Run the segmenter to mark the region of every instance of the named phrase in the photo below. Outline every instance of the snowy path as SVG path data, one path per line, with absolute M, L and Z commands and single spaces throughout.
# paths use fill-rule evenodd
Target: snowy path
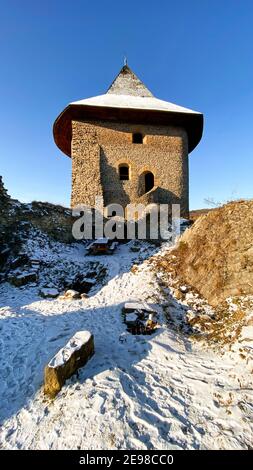
M 22 299 L 19 289 L 11 288 L 5 293 L 2 287 L 0 315 L 0 353 L 1 357 L 0 416 L 1 423 L 0 440 L 2 448 L 57 449 L 106 449 L 110 448 L 133 449 L 189 449 L 200 448 L 235 449 L 252 447 L 252 376 L 239 363 L 235 364 L 229 356 L 218 356 L 194 346 L 186 339 L 167 328 L 161 310 L 160 319 L 161 326 L 152 337 L 126 335 L 121 315 L 121 307 L 124 302 L 133 299 L 157 302 L 161 295 L 149 265 L 145 261 L 136 274 L 130 271 L 133 255 L 124 244 L 113 257 L 101 257 L 100 261 L 108 265 L 110 281 L 87 300 L 67 302 L 56 300 L 42 300 L 35 296 L 33 289 L 28 290 Z M 89 329 L 94 333 L 96 353 L 85 368 L 81 370 L 78 377 L 71 378 L 53 402 L 45 398 L 42 391 L 43 367 L 61 346 L 79 329 Z

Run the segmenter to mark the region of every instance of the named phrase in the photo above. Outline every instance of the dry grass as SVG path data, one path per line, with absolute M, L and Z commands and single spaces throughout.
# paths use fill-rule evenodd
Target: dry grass
M 245 297 L 236 297 L 230 300 L 230 302 L 224 301 L 217 306 L 211 308 L 214 314 L 213 317 L 205 314 L 205 307 L 210 307 L 208 303 L 199 293 L 196 289 L 189 290 L 193 295 L 198 294 L 196 299 L 203 301 L 203 309 L 197 302 L 195 304 L 189 301 L 189 307 L 195 314 L 194 318 L 188 319 L 186 314 L 182 325 L 183 331 L 186 332 L 185 326 L 189 326 L 188 330 L 190 338 L 195 341 L 204 341 L 210 345 L 223 347 L 227 345 L 230 346 L 238 340 L 243 326 L 247 325 L 249 320 L 247 318 L 248 313 L 253 307 L 253 299 L 250 300 Z M 179 257 L 173 249 L 168 255 L 159 257 L 154 257 L 151 261 L 155 271 L 162 276 L 158 278 L 159 286 L 165 299 L 169 288 L 175 293 L 177 288 L 183 281 L 178 270 L 178 258 L 182 259 L 181 254 L 188 249 L 187 243 L 181 241 L 177 250 L 181 252 Z M 178 329 L 178 324 L 174 326 Z
M 205 339 L 208 343 L 223 345 L 233 344 L 236 340 L 237 341 L 241 333 L 242 328 L 245 324 L 246 312 L 240 310 L 231 312 L 227 304 L 217 308 L 215 312 L 215 317 L 207 320 L 202 318 L 199 316 L 189 321 L 189 324 L 198 331 L 191 335 L 192 339 L 199 340 Z

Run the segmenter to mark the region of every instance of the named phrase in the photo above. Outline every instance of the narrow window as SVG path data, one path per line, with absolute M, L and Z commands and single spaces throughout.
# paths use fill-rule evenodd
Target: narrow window
M 155 180 L 154 175 L 152 172 L 148 171 L 144 171 L 139 177 L 138 186 L 138 195 L 141 196 L 153 189 L 155 184 Z
M 132 142 L 135 144 L 142 144 L 143 142 L 143 135 L 140 133 L 134 133 L 132 136 Z
M 129 180 L 129 166 L 126 164 L 121 164 L 119 167 L 119 176 L 120 180 Z
M 154 176 L 152 172 L 147 172 L 145 175 L 145 193 L 149 192 L 154 186 Z

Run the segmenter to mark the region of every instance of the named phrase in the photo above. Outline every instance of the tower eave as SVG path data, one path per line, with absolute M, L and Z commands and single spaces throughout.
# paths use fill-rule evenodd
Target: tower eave
M 188 137 L 188 153 L 190 153 L 198 144 L 201 139 L 203 131 L 203 114 L 186 110 L 186 112 L 168 111 L 152 109 L 145 109 L 95 106 L 80 104 L 69 104 L 55 120 L 53 127 L 53 133 L 55 142 L 59 149 L 68 156 L 71 157 L 72 121 L 98 121 L 100 120 L 114 122 L 122 122 L 136 124 L 149 124 L 181 127 L 186 130 Z

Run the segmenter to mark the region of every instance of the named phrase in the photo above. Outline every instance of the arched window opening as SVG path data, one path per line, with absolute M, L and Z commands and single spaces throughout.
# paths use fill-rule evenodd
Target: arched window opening
M 120 180 L 129 180 L 129 166 L 126 164 L 122 164 L 120 165 L 119 166 L 119 176 Z
M 143 135 L 140 133 L 134 133 L 132 136 L 132 142 L 135 144 L 142 144 L 143 142 Z
M 154 180 L 154 175 L 152 172 L 148 171 L 145 171 L 140 174 L 138 184 L 138 193 L 139 197 L 140 197 L 154 188 L 155 181 Z
M 152 172 L 146 172 L 144 176 L 145 180 L 145 193 L 149 192 L 154 186 L 154 176 Z

